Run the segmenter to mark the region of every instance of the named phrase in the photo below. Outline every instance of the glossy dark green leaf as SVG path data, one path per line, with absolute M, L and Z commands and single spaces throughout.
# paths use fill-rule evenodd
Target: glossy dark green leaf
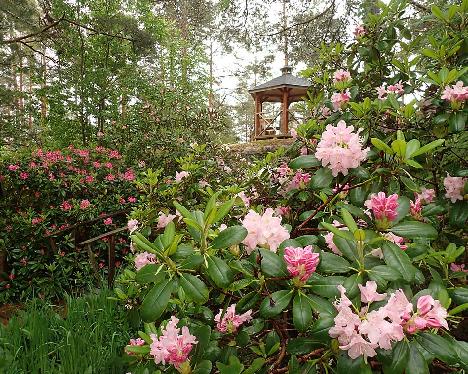
M 328 298 L 332 298 L 339 297 L 340 294 L 337 288 L 337 285 L 342 285 L 346 278 L 341 276 L 333 276 L 323 277 L 315 273 L 309 278 L 308 283 L 310 286 L 310 290 L 316 294 Z
M 218 236 L 213 240 L 212 244 L 211 244 L 213 248 L 218 249 L 227 248 L 233 245 L 239 244 L 244 240 L 247 235 L 247 231 L 244 227 L 239 225 L 240 226 L 235 226 L 229 227 L 218 234 Z
M 141 284 L 154 283 L 158 283 L 164 280 L 166 274 L 162 265 L 158 264 L 148 264 L 138 270 L 135 277 L 135 281 Z
M 268 276 L 275 277 L 281 277 L 289 275 L 284 259 L 275 253 L 268 250 L 261 249 L 259 250 L 261 257 L 261 268 L 262 272 Z
M 342 253 L 342 254 L 353 262 L 358 260 L 359 256 L 357 250 L 357 246 L 355 241 L 339 237 L 339 236 L 334 235 L 333 240 L 334 243 L 337 247 Z
M 402 374 L 407 364 L 409 353 L 409 349 L 408 344 L 405 339 L 398 342 L 393 346 L 392 353 L 392 360 L 389 366 L 387 367 L 384 366 L 384 373 L 398 374 Z
M 193 275 L 184 273 L 180 277 L 180 285 L 183 289 L 188 299 L 200 304 L 204 303 L 208 300 L 209 294 L 208 288 L 202 280 Z
M 307 295 L 307 299 L 309 302 L 313 311 L 320 314 L 325 314 L 334 315 L 337 313 L 336 309 L 332 303 L 330 301 L 319 296 L 313 295 Z
M 210 256 L 206 258 L 207 262 L 207 271 L 210 277 L 218 287 L 222 288 L 226 288 L 230 285 L 234 278 L 234 274 L 226 262 L 222 259 L 218 257 L 214 256 Z
M 331 339 L 329 335 L 329 331 L 331 327 L 335 324 L 333 316 L 325 314 L 319 318 L 314 322 L 312 326 L 309 330 L 308 335 L 313 338 L 324 343 L 328 343 Z
M 406 374 L 429 374 L 429 369 L 427 364 L 424 358 L 419 350 L 416 345 L 412 341 L 409 345 L 409 354 L 407 363 L 406 368 Z
M 336 372 L 338 374 L 372 374 L 372 370 L 368 363 L 363 360 L 362 356 L 354 360 L 350 358 L 346 352 L 343 352 L 338 356 Z
M 385 263 L 394 269 L 398 271 L 407 282 L 413 281 L 416 273 L 416 268 L 412 264 L 410 258 L 406 254 L 399 246 L 389 242 L 382 243 L 382 248 L 384 256 Z
M 299 293 L 294 297 L 293 304 L 293 321 L 294 325 L 298 331 L 302 332 L 306 330 L 311 325 L 312 321 L 312 312 L 310 304 L 307 300 L 305 296 Z
M 144 321 L 149 322 L 153 322 L 161 316 L 165 310 L 168 304 L 173 288 L 173 284 L 172 280 L 164 280 L 164 281 L 155 285 L 148 293 L 145 297 L 141 305 L 140 312 L 141 317 Z
M 394 226 L 388 230 L 397 235 L 409 239 L 423 238 L 430 239 L 436 239 L 438 235 L 437 231 L 432 225 L 425 223 L 417 221 L 404 221 Z
M 348 261 L 342 257 L 328 252 L 320 252 L 320 261 L 318 266 L 318 270 L 322 273 L 347 273 L 350 269 L 350 265 Z
M 460 132 L 464 130 L 465 128 L 466 123 L 468 115 L 466 112 L 463 112 L 459 111 L 452 114 L 449 119 L 449 131 L 452 132 Z
M 307 337 L 299 337 L 295 338 L 289 340 L 287 346 L 287 351 L 289 354 L 298 355 L 306 354 L 324 345 L 323 343 L 315 339 Z
M 290 302 L 294 292 L 287 290 L 281 290 L 275 292 L 269 297 L 265 297 L 260 306 L 259 310 L 261 315 L 267 318 L 273 317 L 277 315 L 287 308 Z
M 321 162 L 313 155 L 302 155 L 292 160 L 289 165 L 291 168 L 295 170 L 300 169 L 305 169 L 320 166 Z
M 439 359 L 450 365 L 456 364 L 458 362 L 459 358 L 456 352 L 453 347 L 451 342 L 441 336 L 428 332 L 419 333 L 415 338 L 420 345 L 429 352 Z

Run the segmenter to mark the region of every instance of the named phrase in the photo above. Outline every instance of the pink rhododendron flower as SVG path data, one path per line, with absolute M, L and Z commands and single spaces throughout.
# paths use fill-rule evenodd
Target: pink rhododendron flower
M 24 180 L 28 179 L 29 175 L 29 174 L 25 172 L 21 172 L 19 175 L 20 179 Z
M 384 233 L 383 236 L 384 237 L 391 242 L 398 245 L 402 250 L 406 250 L 407 248 L 407 246 L 403 243 L 405 243 L 405 239 L 390 232 L 386 233 Z
M 291 207 L 287 206 L 278 206 L 275 210 L 276 215 L 281 216 L 286 216 L 290 214 L 291 212 Z
M 36 218 L 33 218 L 31 223 L 34 225 L 38 224 L 44 221 L 43 218 L 39 217 L 34 217 Z
M 331 100 L 334 110 L 342 109 L 349 101 L 351 97 L 349 90 L 345 91 L 347 92 L 339 92 L 335 93 L 332 95 Z
M 303 155 L 307 155 L 308 153 L 308 148 L 306 147 L 302 147 L 300 150 L 300 154 Z
M 89 200 L 87 199 L 85 199 L 80 202 L 80 209 L 87 209 L 91 204 Z
M 317 159 L 322 161 L 322 165 L 331 169 L 332 175 L 336 177 L 340 173 L 347 175 L 349 169 L 358 167 L 362 161 L 366 160 L 369 148 L 362 149 L 362 140 L 359 136 L 360 129 L 354 133 L 354 126 L 346 126 L 345 121 L 339 121 L 336 126 L 329 124 L 326 128 L 318 145 L 315 155 Z
M 387 95 L 387 91 L 385 85 L 385 83 L 383 83 L 381 87 L 376 88 L 379 100 L 385 100 Z
M 137 200 L 135 197 L 131 196 L 127 198 L 127 201 L 130 203 L 135 203 Z
M 454 85 L 445 87 L 441 98 L 446 100 L 450 102 L 453 108 L 458 109 L 468 98 L 468 86 L 464 86 L 463 81 L 459 81 Z
M 361 294 L 361 301 L 364 303 L 370 303 L 374 301 L 379 301 L 384 300 L 387 294 L 386 293 L 382 294 L 380 294 L 376 292 L 377 288 L 377 285 L 375 281 L 367 281 L 365 287 L 360 284 L 358 286 L 360 290 Z
M 245 193 L 245 191 L 242 191 L 235 196 L 239 197 L 242 200 L 245 206 L 248 207 L 250 206 L 250 199 Z
M 89 175 L 85 177 L 84 180 L 86 183 L 92 183 L 94 181 L 94 177 L 90 175 Z
M 244 323 L 249 321 L 253 318 L 251 316 L 252 310 L 250 310 L 245 313 L 240 315 L 236 314 L 235 308 L 237 304 L 233 304 L 227 308 L 224 314 L 222 309 L 220 309 L 218 314 L 214 318 L 215 322 L 217 322 L 216 326 L 219 331 L 224 333 L 229 332 L 227 333 L 232 333 L 236 332 L 239 327 Z
M 284 259 L 287 265 L 287 268 L 290 274 L 301 282 L 306 282 L 310 276 L 314 273 L 319 263 L 319 253 L 314 253 L 311 244 L 303 248 L 299 247 L 286 247 L 284 253 Z
M 169 223 L 169 222 L 173 221 L 174 218 L 176 218 L 176 215 L 168 214 L 167 215 L 162 212 L 159 213 L 157 228 L 165 228 Z
M 435 190 L 433 189 L 427 189 L 423 187 L 421 189 L 421 193 L 417 194 L 419 193 L 415 193 L 416 199 L 420 199 L 421 202 L 427 204 L 431 203 L 434 199 L 436 195 Z
M 405 324 L 404 326 L 406 331 L 411 334 L 430 328 L 438 328 L 443 327 L 448 329 L 448 324 L 445 318 L 446 318 L 448 314 L 446 309 L 440 305 L 439 300 L 434 300 L 431 295 L 420 296 L 417 302 L 417 312 L 411 316 L 404 316 Z
M 128 168 L 122 176 L 124 180 L 131 181 L 135 180 L 135 174 L 133 170 L 129 169 Z
M 293 139 L 296 139 L 298 135 L 297 131 L 295 130 L 297 129 L 290 129 L 290 133 Z
M 154 356 L 154 360 L 156 364 L 171 364 L 177 368 L 187 361 L 190 353 L 194 345 L 198 343 L 195 336 L 191 335 L 188 328 L 185 326 L 181 329 L 176 327 L 179 321 L 175 316 L 172 316 L 165 329 L 161 329 L 162 333 L 159 337 L 154 334 L 150 334 L 150 338 L 152 339 L 150 355 Z M 182 333 L 179 335 L 180 329 Z
M 251 209 L 243 219 L 242 224 L 247 230 L 248 234 L 243 242 L 246 246 L 247 253 L 251 253 L 257 246 L 265 247 L 276 253 L 278 247 L 282 242 L 290 237 L 289 233 L 281 224 L 281 217 L 273 217 L 274 209 L 269 208 L 265 210 L 264 215 L 260 215 Z
M 15 171 L 19 169 L 20 167 L 17 165 L 9 165 L 8 168 L 10 171 Z
M 333 75 L 333 81 L 334 83 L 341 82 L 346 82 L 351 80 L 351 76 L 349 72 L 350 71 L 340 69 L 340 70 L 335 71 Z
M 118 151 L 116 150 L 110 150 L 109 154 L 109 158 L 110 158 L 113 159 L 111 158 L 120 159 L 122 157 Z
M 404 92 L 403 86 L 400 80 L 399 82 L 393 85 L 389 85 L 387 88 L 387 91 L 388 93 L 403 94 Z
M 143 339 L 139 338 L 135 339 L 130 339 L 129 344 L 127 345 L 132 346 L 141 346 L 145 345 L 145 341 Z M 129 355 L 134 355 L 134 353 L 126 350 L 126 353 Z
M 451 200 L 452 203 L 454 203 L 458 200 L 463 200 L 463 194 L 464 186 L 466 181 L 465 178 L 461 177 L 451 177 L 448 173 L 446 178 L 445 176 L 444 182 L 444 186 L 446 190 L 446 192 L 445 197 L 446 197 Z
M 205 180 L 203 179 L 198 182 L 200 183 L 198 183 L 200 188 L 204 188 L 210 185 L 209 184 L 206 180 Z
M 110 225 L 114 222 L 113 221 L 111 217 L 109 217 L 105 219 L 104 218 L 103 223 L 106 225 Z
M 130 219 L 127 224 L 127 227 L 131 235 L 134 231 L 138 230 L 139 221 L 135 219 Z
M 420 199 L 418 198 L 416 198 L 414 202 L 412 201 L 410 201 L 410 213 L 413 217 L 417 219 L 421 219 L 422 204 Z
M 71 210 L 73 206 L 68 201 L 64 201 L 61 205 L 61 209 L 65 211 Z
M 465 269 L 465 264 L 461 264 L 459 265 L 455 263 L 451 263 L 450 266 L 450 270 L 454 272 L 463 272 L 468 273 L 468 269 Z
M 145 251 L 145 252 L 140 253 L 136 256 L 134 260 L 135 264 L 135 267 L 137 271 L 139 270 L 146 265 L 151 263 L 155 263 L 156 261 L 156 256 L 153 254 L 149 253 Z
M 371 209 L 376 220 L 378 221 L 377 224 L 379 228 L 388 228 L 390 222 L 396 219 L 398 214 L 397 209 L 399 205 L 398 200 L 398 194 L 393 194 L 387 197 L 386 196 L 385 192 L 379 192 L 379 193 L 371 195 L 369 200 L 365 201 L 365 206 L 369 209 Z
M 324 106 L 321 109 L 321 115 L 326 118 L 330 116 L 331 115 L 331 111 L 328 107 Z
M 176 182 L 178 183 L 182 181 L 182 180 L 190 175 L 189 173 L 185 171 L 180 171 L 182 172 L 176 172 L 175 179 Z
M 294 189 L 302 189 L 306 187 L 306 186 L 310 181 L 311 177 L 309 173 L 304 173 L 300 170 L 298 170 L 294 175 L 291 181 L 291 182 L 286 189 L 286 191 L 290 191 Z
M 91 164 L 93 164 L 93 167 L 98 168 L 101 166 L 100 162 L 96 161 L 95 161 Z
M 363 25 L 360 25 L 356 26 L 353 32 L 353 33 L 357 39 L 358 38 L 364 36 L 366 33 L 365 27 Z

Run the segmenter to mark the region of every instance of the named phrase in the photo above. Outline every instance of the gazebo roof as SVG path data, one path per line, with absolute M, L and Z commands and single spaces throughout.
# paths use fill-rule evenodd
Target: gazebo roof
M 308 88 L 311 84 L 309 81 L 303 78 L 292 75 L 292 67 L 286 66 L 281 69 L 283 74 L 267 82 L 254 87 L 249 90 L 249 92 L 253 97 L 256 94 L 261 93 L 264 101 L 272 101 L 274 102 L 282 100 L 283 90 L 285 87 L 290 89 L 288 96 L 291 102 L 300 100 L 306 93 Z

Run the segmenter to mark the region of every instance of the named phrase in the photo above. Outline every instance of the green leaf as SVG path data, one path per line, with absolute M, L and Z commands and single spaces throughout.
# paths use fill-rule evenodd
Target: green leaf
M 310 285 L 310 290 L 318 295 L 323 296 L 329 298 L 339 297 L 340 294 L 337 288 L 337 285 L 342 285 L 346 278 L 342 276 L 333 276 L 323 277 L 316 273 L 314 273 L 309 279 L 307 283 Z
M 317 170 L 311 178 L 311 187 L 314 189 L 321 189 L 329 187 L 332 181 L 333 181 L 333 177 L 331 173 L 331 170 L 327 168 L 322 168 L 318 170 Z
M 437 231 L 434 227 L 429 224 L 424 223 L 417 221 L 406 221 L 399 223 L 388 230 L 397 235 L 409 239 L 423 238 L 428 239 L 436 239 L 438 235 Z
M 298 331 L 302 332 L 306 331 L 309 326 L 311 325 L 312 321 L 312 313 L 310 304 L 307 300 L 305 296 L 299 293 L 294 297 L 293 304 L 293 321 L 294 325 Z
M 184 291 L 188 299 L 192 300 L 199 304 L 203 304 L 208 301 L 209 291 L 207 287 L 204 282 L 195 276 L 185 273 L 180 275 L 180 285 Z
M 229 212 L 235 204 L 236 198 L 229 200 L 221 205 L 218 209 L 215 216 L 213 223 L 216 223 L 223 219 Z
M 371 138 L 371 143 L 378 149 L 390 155 L 394 153 L 394 151 L 385 143 L 379 139 L 377 138 Z
M 331 253 L 325 252 L 320 252 L 320 261 L 318 267 L 319 272 L 332 273 L 347 273 L 350 269 L 350 265 L 348 261 L 342 257 Z
M 308 335 L 309 336 L 326 344 L 330 342 L 331 338 L 329 335 L 329 331 L 331 327 L 333 327 L 335 323 L 333 315 L 325 314 L 317 319 L 309 330 Z
M 204 258 L 202 255 L 198 254 L 194 254 L 189 256 L 181 262 L 179 267 L 182 269 L 188 269 L 195 270 L 199 268 L 203 263 L 204 262 Z
M 403 140 L 398 139 L 392 142 L 392 148 L 395 153 L 402 159 L 405 159 L 406 149 L 406 142 Z
M 345 230 L 341 230 L 333 225 L 325 222 L 321 222 L 320 224 L 321 226 L 329 231 L 330 231 L 336 236 L 346 239 L 354 240 L 354 236 L 349 231 Z
M 125 352 L 130 352 L 134 354 L 143 355 L 148 355 L 151 349 L 149 345 L 139 346 L 132 346 L 130 345 L 125 347 Z
M 460 228 L 466 227 L 466 225 L 468 218 L 468 201 L 457 201 L 457 202 L 451 205 L 449 212 L 449 220 L 450 224 L 456 227 L 462 227 Z
M 158 319 L 162 315 L 166 308 L 168 304 L 173 288 L 173 284 L 172 280 L 166 280 L 162 282 L 155 285 L 148 293 L 145 297 L 141 305 L 140 312 L 142 319 L 147 322 L 152 322 Z
M 216 285 L 221 288 L 228 288 L 232 281 L 233 281 L 234 275 L 232 271 L 226 262 L 222 259 L 218 257 L 214 256 L 208 256 L 207 259 L 207 271 L 209 275 Z
M 163 234 L 161 237 L 161 241 L 165 249 L 167 249 L 172 243 L 175 237 L 175 225 L 173 221 L 170 221 L 166 226 Z
M 386 281 L 395 281 L 402 278 L 402 276 L 399 271 L 398 271 L 390 266 L 384 265 L 379 265 L 372 268 L 367 271 L 370 279 L 373 280 L 377 281 L 377 279 L 382 279 Z
M 416 341 L 426 350 L 434 355 L 439 359 L 450 365 L 458 363 L 458 356 L 451 343 L 447 340 L 440 336 L 433 333 L 428 332 L 424 332 L 415 336 Z
M 275 316 L 282 312 L 283 310 L 287 308 L 290 302 L 293 295 L 293 291 L 284 290 L 280 290 L 273 293 L 270 297 L 266 297 L 262 302 L 259 309 L 261 315 L 266 318 L 270 318 Z
M 214 209 L 216 209 L 216 200 L 220 194 L 220 192 L 217 192 L 213 194 L 208 201 L 204 212 L 204 219 L 206 222 L 208 218 Z
M 183 217 L 188 219 L 195 220 L 195 218 L 190 211 L 180 204 L 178 202 L 174 201 L 173 204 L 174 206 L 180 214 L 182 214 Z
M 419 149 L 420 149 L 420 144 L 419 140 L 415 139 L 413 139 L 408 142 L 406 147 L 405 158 L 407 159 L 411 157 L 411 155 Z
M 203 360 L 196 365 L 192 372 L 194 374 L 210 374 L 212 371 L 212 363 L 208 360 Z
M 284 259 L 275 253 L 264 249 L 259 250 L 261 257 L 261 268 L 262 272 L 268 276 L 275 277 L 281 277 L 289 275 Z
M 135 277 L 135 281 L 141 284 L 154 283 L 158 283 L 164 280 L 165 276 L 165 272 L 160 270 L 162 270 L 164 265 L 156 264 L 148 264 L 138 270 Z
M 410 351 L 409 349 L 409 354 L 406 369 L 406 374 L 429 374 L 429 369 L 426 361 L 417 347 L 417 345 L 412 342 L 409 345 Z
M 213 240 L 212 245 L 213 248 L 218 249 L 227 248 L 233 245 L 239 244 L 244 240 L 248 233 L 246 229 L 242 226 L 238 225 L 239 226 L 235 226 L 229 227 L 218 234 L 218 236 Z
M 445 21 L 446 20 L 445 15 L 440 8 L 435 5 L 431 6 L 431 11 L 434 16 L 443 21 Z
M 299 337 L 297 338 L 293 338 L 289 340 L 288 339 L 287 350 L 288 353 L 294 355 L 301 355 L 309 353 L 315 349 L 319 347 L 323 346 L 322 342 L 312 338 L 308 337 Z
M 457 304 L 461 304 L 468 303 L 468 287 L 458 287 L 453 289 L 449 290 L 450 297 L 452 298 L 453 302 Z
M 264 365 L 266 361 L 264 358 L 260 357 L 254 359 L 249 367 L 245 370 L 244 370 L 242 374 L 253 374 L 259 371 Z
M 359 260 L 359 256 L 357 250 L 357 245 L 355 241 L 353 240 L 349 240 L 339 237 L 335 235 L 333 238 L 333 242 L 337 247 L 343 254 L 345 256 L 352 261 L 355 262 Z
M 191 333 L 196 337 L 198 342 L 193 352 L 191 352 L 191 357 L 196 358 L 197 360 L 202 358 L 204 354 L 206 349 L 210 346 L 211 331 L 211 327 L 206 325 L 202 325 L 191 328 Z
M 347 296 L 352 299 L 358 295 L 360 291 L 358 285 L 363 283 L 363 275 L 361 274 L 355 273 L 357 274 L 353 274 L 347 278 L 343 284 L 343 286 L 347 291 Z
M 406 159 L 405 162 L 408 165 L 414 168 L 421 169 L 424 167 L 418 162 L 414 160 L 410 159 Z
M 313 155 L 302 155 L 292 160 L 289 165 L 290 167 L 291 168 L 295 170 L 300 169 L 304 169 L 321 166 L 321 162 Z
M 410 155 L 410 158 L 414 158 L 415 157 L 426 153 L 442 145 L 445 141 L 445 139 L 439 139 L 425 145 L 414 152 Z
M 327 314 L 332 315 L 336 314 L 336 309 L 332 303 L 328 300 L 315 295 L 306 295 L 307 299 L 311 306 L 312 310 L 320 314 Z
M 393 243 L 388 242 L 384 242 L 382 245 L 385 263 L 400 272 L 404 279 L 408 282 L 414 281 L 415 276 L 416 272 L 416 268 L 412 264 L 410 259 L 404 251 L 397 245 Z
M 363 360 L 362 356 L 354 360 L 350 358 L 346 352 L 342 352 L 338 357 L 337 364 L 336 374 L 372 374 L 372 371 L 368 363 Z
M 244 366 L 235 355 L 231 355 L 229 358 L 229 363 L 230 364 L 226 365 L 220 362 L 217 362 L 216 365 L 218 369 L 220 374 L 241 374 L 244 368 Z
M 409 356 L 409 350 L 408 343 L 404 340 L 403 340 L 396 343 L 392 350 L 392 359 L 391 363 L 388 368 L 385 372 L 395 374 L 399 374 L 404 372 Z
M 358 229 L 357 225 L 353 217 L 350 213 L 346 208 L 347 207 L 343 207 L 341 210 L 341 215 L 343 219 L 344 222 L 350 231 L 353 233 Z

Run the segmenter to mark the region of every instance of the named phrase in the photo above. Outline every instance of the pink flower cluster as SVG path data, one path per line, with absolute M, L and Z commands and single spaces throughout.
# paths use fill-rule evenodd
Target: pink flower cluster
M 289 239 L 290 236 L 288 231 L 281 225 L 281 217 L 273 217 L 274 211 L 269 207 L 262 216 L 251 209 L 243 219 L 242 224 L 247 230 L 248 234 L 243 242 L 246 245 L 246 249 L 249 254 L 258 246 L 269 248 L 271 251 L 276 252 L 279 245 L 285 240 Z
M 465 264 L 461 264 L 459 265 L 455 263 L 451 263 L 450 266 L 450 270 L 454 272 L 461 272 L 468 273 L 468 269 L 465 269 Z
M 286 247 L 284 253 L 284 259 L 287 265 L 287 269 L 291 275 L 301 282 L 306 282 L 309 278 L 315 271 L 320 261 L 319 258 L 319 253 L 314 253 L 311 244 L 303 248 L 301 247 Z
M 227 308 L 224 314 L 222 309 L 220 309 L 218 314 L 216 315 L 214 319 L 217 323 L 216 328 L 217 326 L 218 331 L 225 333 L 232 333 L 236 332 L 239 327 L 244 323 L 249 321 L 253 318 L 251 316 L 252 310 L 250 310 L 245 313 L 240 315 L 236 314 L 235 308 L 237 304 L 233 304 Z
M 158 219 L 157 228 L 164 228 L 172 221 L 176 218 L 176 215 L 168 214 L 167 215 L 160 211 Z
M 383 228 L 388 228 L 390 223 L 397 218 L 397 209 L 399 205 L 398 200 L 398 194 L 393 194 L 387 197 L 386 196 L 385 192 L 379 192 L 379 193 L 371 195 L 369 200 L 365 201 L 365 206 L 369 209 L 371 209 L 375 218 L 377 222 L 378 227 Z
M 83 210 L 88 208 L 91 204 L 89 200 L 87 199 L 85 199 L 80 202 L 80 209 L 84 209 Z
M 347 175 L 349 169 L 358 167 L 362 161 L 366 160 L 369 148 L 362 149 L 362 140 L 359 136 L 360 129 L 354 132 L 354 126 L 347 126 L 345 122 L 341 119 L 335 127 L 331 124 L 327 125 L 326 130 L 322 133 L 322 137 L 317 146 L 315 157 L 322 161 L 322 165 L 331 169 L 332 175 L 336 177 L 340 173 Z
M 127 224 L 127 227 L 131 235 L 134 231 L 138 230 L 139 221 L 135 219 L 130 219 Z
M 454 203 L 458 200 L 463 200 L 463 192 L 466 179 L 462 177 L 451 177 L 448 173 L 444 180 L 444 186 L 446 190 L 445 198 L 446 197 L 451 200 L 452 203 Z
M 145 265 L 156 262 L 156 256 L 153 254 L 149 253 L 145 251 L 145 252 L 140 253 L 136 256 L 134 260 L 135 264 L 135 267 L 137 271 L 144 267 Z
M 162 333 L 159 337 L 155 334 L 151 334 L 150 337 L 152 340 L 150 353 L 154 358 L 156 364 L 162 363 L 164 366 L 166 363 L 174 365 L 177 369 L 182 364 L 188 360 L 188 357 L 194 345 L 198 343 L 195 336 L 191 335 L 188 328 L 184 325 L 181 329 L 176 327 L 179 321 L 175 316 L 172 316 L 165 329 L 162 329 Z M 180 334 L 180 329 L 182 333 Z
M 178 183 L 180 183 L 183 179 L 188 177 L 190 174 L 186 171 L 182 171 L 180 172 L 176 172 L 175 177 L 175 181 Z
M 351 80 L 351 76 L 349 72 L 350 71 L 340 69 L 340 70 L 335 71 L 333 75 L 333 81 L 334 83 L 341 82 L 347 82 Z
M 344 92 L 337 92 L 332 94 L 331 100 L 333 107 L 335 111 L 344 107 L 346 103 L 348 103 L 351 97 L 349 90 L 348 90 Z
M 423 203 L 427 204 L 431 203 L 434 199 L 436 195 L 435 190 L 433 189 L 427 189 L 424 187 L 421 188 L 421 193 L 417 193 L 416 195 L 416 199 L 418 199 Z
M 289 185 L 287 186 L 286 191 L 290 191 L 294 189 L 302 189 L 306 187 L 306 186 L 310 181 L 311 177 L 309 173 L 303 173 L 302 171 L 298 170 L 294 175 Z
M 462 103 L 468 99 L 468 86 L 464 86 L 464 85 L 462 81 L 458 81 L 455 85 L 445 87 L 445 88 L 441 97 L 441 98 L 451 102 L 452 103 Z
M 139 338 L 135 339 L 130 339 L 129 344 L 127 345 L 132 346 L 141 346 L 145 345 L 145 341 L 143 339 Z M 131 352 L 127 352 L 128 355 L 133 355 L 133 353 Z
M 400 80 L 399 82 L 393 85 L 388 85 L 390 86 L 386 87 L 386 83 L 382 84 L 383 85 L 377 88 L 376 88 L 378 96 L 378 99 L 382 100 L 386 100 L 387 95 L 392 93 L 398 95 L 404 94 L 404 90 L 403 85 Z
M 64 201 L 61 205 L 61 209 L 65 211 L 71 210 L 73 208 L 72 204 L 67 201 Z
M 389 351 L 392 347 L 392 342 L 404 340 L 405 332 L 410 334 L 429 328 L 448 327 L 446 320 L 447 312 L 441 305 L 439 301 L 435 300 L 430 296 L 423 296 L 418 299 L 417 306 L 417 312 L 413 314 L 413 306 L 408 300 L 401 289 L 391 294 L 386 304 L 378 309 L 368 312 L 369 304 L 375 301 L 383 301 L 387 295 L 377 293 L 377 284 L 373 281 L 368 281 L 365 286 L 359 285 L 362 302 L 368 304 L 359 311 L 354 307 L 346 295 L 346 291 L 343 286 L 338 285 L 342 297 L 334 304 L 339 314 L 334 318 L 335 324 L 329 331 L 330 336 L 338 339 L 341 349 L 347 351 L 352 360 L 364 355 L 364 359 L 375 356 L 377 347 Z M 352 308 L 356 310 L 356 314 Z
M 362 25 L 358 25 L 353 32 L 353 33 L 357 39 L 358 38 L 364 36 L 366 33 L 365 27 Z

